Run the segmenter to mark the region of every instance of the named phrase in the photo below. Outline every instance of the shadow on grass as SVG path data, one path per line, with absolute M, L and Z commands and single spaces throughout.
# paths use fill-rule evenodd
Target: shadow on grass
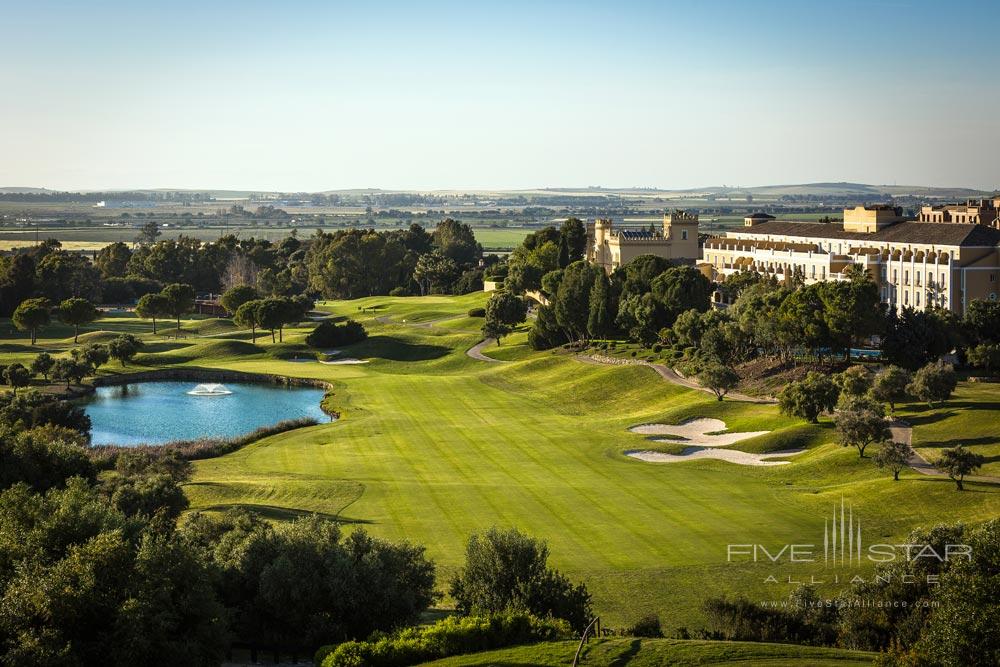
M 276 521 L 289 521 L 304 517 L 317 516 L 346 524 L 371 524 L 371 520 L 349 518 L 342 515 L 320 512 L 314 512 L 277 506 L 248 503 L 222 503 L 202 507 L 198 511 L 209 512 L 225 512 L 232 509 L 243 509 L 254 513 L 267 520 Z
M 452 348 L 439 345 L 421 344 L 410 343 L 390 336 L 377 335 L 344 349 L 344 356 L 379 358 L 394 361 L 425 361 L 441 358 L 452 352 Z
M 628 647 L 611 662 L 609 663 L 610 667 L 623 667 L 631 662 L 632 659 L 639 653 L 642 643 L 640 639 L 635 639 L 630 642 L 629 643 Z

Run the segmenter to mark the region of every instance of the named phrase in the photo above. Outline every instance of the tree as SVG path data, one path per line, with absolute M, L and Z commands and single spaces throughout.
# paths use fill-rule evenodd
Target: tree
M 220 520 L 198 515 L 185 522 L 183 533 L 188 542 L 196 544 L 219 572 L 221 598 L 232 611 L 234 635 L 241 641 L 257 646 L 311 649 L 327 641 L 341 642 L 370 635 L 373 631 L 388 631 L 413 622 L 437 598 L 433 563 L 426 559 L 423 548 L 404 543 L 392 543 L 371 537 L 361 528 L 345 536 L 336 522 L 316 515 L 274 526 L 248 511 L 228 511 Z
M 983 369 L 988 373 L 992 373 L 1000 369 L 1000 344 L 992 344 L 982 343 L 967 350 L 967 359 L 970 365 Z
M 886 421 L 882 404 L 873 400 L 862 398 L 857 398 L 849 401 L 847 405 L 836 414 L 834 419 L 839 440 L 843 446 L 853 446 L 859 451 L 859 458 L 863 458 L 865 450 L 871 443 L 886 441 L 892 437 Z
M 894 311 L 889 312 L 885 334 L 882 339 L 881 347 L 883 358 L 888 362 L 911 370 L 915 370 L 928 363 L 936 360 L 956 347 L 960 340 L 959 326 L 953 313 L 939 309 L 926 311 L 906 307 L 898 314 Z
M 584 261 L 577 261 L 564 268 L 559 286 L 552 303 L 557 322 L 570 340 L 581 340 L 587 338 L 589 313 L 589 301 L 595 278 L 595 272 L 602 271 Z
M 590 338 L 604 338 L 612 334 L 614 319 L 612 308 L 610 283 L 606 274 L 603 270 L 595 271 L 593 286 L 589 296 L 589 308 L 587 328 Z
M 142 244 L 154 244 L 161 233 L 156 222 L 151 220 L 143 224 L 137 237 L 137 241 Z
M 57 310 L 59 319 L 64 323 L 74 327 L 74 344 L 78 341 L 79 328 L 82 325 L 88 324 L 96 320 L 99 316 L 99 312 L 95 306 L 89 301 L 82 298 L 74 297 L 65 300 L 60 304 Z
M 587 236 L 586 227 L 582 220 L 574 217 L 570 217 L 565 220 L 560 228 L 560 248 L 564 243 L 567 250 L 567 261 L 565 265 L 585 259 Z
M 142 341 L 131 333 L 123 333 L 108 343 L 108 350 L 110 357 L 119 361 L 123 367 L 130 362 L 144 345 Z
M 71 358 L 61 358 L 56 360 L 52 370 L 52 377 L 56 380 L 65 380 L 68 389 L 72 381 L 81 384 L 83 379 L 93 372 L 92 368 L 88 363 Z
M 972 555 L 967 559 L 959 558 L 941 575 L 934 599 L 937 605 L 917 645 L 917 652 L 928 655 L 928 664 L 943 665 L 950 667 L 989 667 L 1000 664 L 1000 633 L 996 632 L 997 620 L 1000 616 L 1000 563 L 997 556 L 1000 552 L 1000 520 L 992 519 L 970 533 L 961 541 L 969 546 Z
M 74 359 L 78 361 L 89 365 L 95 370 L 107 363 L 110 357 L 108 347 L 102 344 L 92 344 L 85 345 L 82 349 L 75 349 L 71 350 L 71 354 Z
M 986 461 L 984 456 L 972 452 L 966 449 L 961 444 L 956 447 L 943 450 L 941 456 L 935 463 L 935 467 L 944 472 L 957 484 L 957 490 L 962 491 L 964 477 L 980 468 Z
M 165 298 L 162 294 L 157 293 L 153 294 L 146 294 L 139 299 L 136 306 L 135 311 L 140 318 L 152 320 L 153 328 L 153 334 L 157 334 L 156 325 L 156 319 L 168 314 L 168 305 Z
M 0 316 L 7 317 L 11 316 L 16 306 L 33 295 L 35 291 L 36 273 L 35 261 L 32 255 L 21 253 L 9 258 L 0 258 Z
M 839 389 L 834 381 L 828 376 L 811 370 L 803 380 L 789 383 L 781 391 L 778 396 L 780 411 L 785 414 L 802 418 L 812 423 L 818 423 L 818 416 L 825 411 L 832 411 L 837 402 L 839 394 Z
M 928 364 L 920 369 L 913 375 L 913 379 L 907 389 L 910 394 L 927 403 L 929 407 L 934 407 L 934 403 L 948 400 L 957 386 L 957 377 L 951 365 L 939 361 Z
M 254 287 L 247 285 L 238 285 L 228 289 L 222 296 L 220 300 L 221 305 L 231 314 L 235 314 L 239 307 L 245 303 L 259 298 L 257 291 Z
M 462 614 L 495 613 L 511 609 L 525 610 L 541 617 L 552 616 L 566 620 L 576 631 L 582 631 L 592 618 L 589 593 L 583 584 L 574 585 L 564 575 L 547 567 L 548 547 L 544 542 L 523 534 L 516 529 L 504 530 L 494 527 L 484 533 L 471 535 L 467 543 L 465 564 L 451 580 L 449 590 Z
M 737 373 L 729 367 L 717 362 L 709 362 L 698 375 L 699 382 L 705 387 L 711 389 L 719 401 L 722 401 L 725 395 L 732 389 L 736 387 L 740 379 Z
M 652 295 L 662 306 L 666 314 L 666 326 L 672 325 L 677 316 L 682 312 L 693 309 L 703 312 L 707 311 L 711 304 L 712 284 L 700 271 L 690 266 L 680 266 L 669 268 L 654 279 L 651 284 Z
M 367 332 L 362 324 L 352 319 L 348 319 L 340 325 L 327 319 L 323 321 L 306 337 L 306 344 L 314 348 L 335 348 L 359 342 L 367 338 Z
M 12 317 L 15 327 L 22 331 L 29 331 L 32 345 L 36 343 L 38 330 L 49 324 L 51 319 L 49 300 L 43 297 L 24 300 L 15 310 Z
M 129 261 L 131 259 L 132 253 L 127 244 L 119 241 L 106 245 L 98 251 L 94 259 L 94 264 L 101 273 L 102 278 L 123 277 L 126 275 Z
M 912 376 L 910 372 L 898 366 L 885 366 L 875 377 L 872 383 L 871 390 L 872 397 L 889 405 L 889 415 L 893 415 L 896 404 L 909 399 L 908 387 L 912 380 Z
M 180 320 L 182 316 L 190 312 L 194 308 L 195 293 L 191 285 L 178 283 L 174 283 L 164 288 L 160 294 L 163 298 L 167 313 L 176 319 L 177 330 L 180 331 Z
M 848 368 L 837 376 L 837 381 L 841 391 L 841 395 L 842 399 L 851 398 L 859 398 L 868 392 L 871 387 L 872 382 L 870 373 L 864 366 L 856 365 Z
M 33 375 L 42 375 L 45 381 L 48 382 L 48 375 L 55 361 L 48 352 L 41 352 L 33 359 L 30 366 L 30 370 Z
M 245 302 L 238 307 L 233 318 L 234 324 L 240 327 L 250 327 L 252 335 L 252 343 L 255 344 L 256 340 L 256 330 L 261 324 L 259 313 L 260 307 L 264 301 L 258 299 Z
M 527 315 L 527 302 L 521 297 L 505 290 L 500 290 L 492 294 L 485 308 L 485 321 L 482 328 L 485 337 L 496 337 L 498 347 L 502 337 L 512 332 L 516 326 L 524 322 Z
M 443 256 L 453 261 L 460 266 L 468 266 L 474 264 L 482 255 L 482 248 L 475 238 L 475 234 L 468 224 L 464 224 L 451 218 L 447 218 L 439 223 L 432 235 L 433 243 Z
M 995 344 L 1000 343 L 1000 301 L 990 301 L 975 299 L 968 304 L 963 321 L 964 326 L 972 341 L 982 344 Z
M 14 394 L 16 395 L 18 387 L 25 387 L 30 383 L 31 375 L 30 371 L 21 364 L 15 362 L 4 369 L 2 374 L 4 382 L 12 388 Z
M 898 481 L 900 471 L 906 468 L 913 453 L 912 449 L 907 443 L 888 440 L 881 443 L 872 460 L 879 469 L 887 468 L 892 472 L 894 481 Z
M 460 276 L 461 270 L 455 261 L 436 251 L 421 255 L 416 263 L 412 276 L 419 286 L 421 295 L 447 293 L 451 290 L 451 286 Z
M 270 331 L 272 339 L 272 343 L 276 343 L 275 332 L 284 326 L 286 319 L 286 308 L 281 299 L 275 298 L 269 298 L 262 301 L 256 310 L 259 326 Z

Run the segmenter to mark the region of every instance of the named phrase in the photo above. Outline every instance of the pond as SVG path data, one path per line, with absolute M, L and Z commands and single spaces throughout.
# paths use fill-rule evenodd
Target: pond
M 258 428 L 289 419 L 313 418 L 322 423 L 330 418 L 321 410 L 320 403 L 325 393 L 323 389 L 249 383 L 199 384 L 194 381 L 150 381 L 117 386 L 99 387 L 94 395 L 80 403 L 92 421 L 92 443 L 96 445 L 113 445 L 162 444 L 172 441 L 214 437 L 219 438 L 243 435 Z

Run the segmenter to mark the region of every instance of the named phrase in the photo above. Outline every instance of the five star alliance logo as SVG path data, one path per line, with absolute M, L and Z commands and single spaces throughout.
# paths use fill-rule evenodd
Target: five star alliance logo
M 845 500 L 841 498 L 839 513 L 839 521 L 837 506 L 833 507 L 832 516 L 824 518 L 824 534 L 823 538 L 824 554 L 824 565 L 838 565 L 838 546 L 839 548 L 839 565 L 860 565 L 862 561 L 862 534 L 860 517 L 855 525 L 853 513 L 853 505 L 848 506 L 845 513 Z
M 842 497 L 839 504 L 835 503 L 830 514 L 825 516 L 822 543 L 822 557 L 820 557 L 820 545 L 812 542 L 798 542 L 779 545 L 767 545 L 756 543 L 737 543 L 727 545 L 727 562 L 800 563 L 823 563 L 825 568 L 856 568 L 871 564 L 887 563 L 900 559 L 910 561 L 922 559 L 944 562 L 961 558 L 972 560 L 972 547 L 966 544 L 892 543 L 883 542 L 864 545 L 863 538 L 861 516 L 855 517 L 853 507 Z

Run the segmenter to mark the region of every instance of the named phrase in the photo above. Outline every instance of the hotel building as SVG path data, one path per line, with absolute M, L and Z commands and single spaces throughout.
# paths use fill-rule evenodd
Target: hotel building
M 843 223 L 822 223 L 779 221 L 766 214 L 754 214 L 744 219 L 744 227 L 706 240 L 702 249 L 702 270 L 716 281 L 741 271 L 755 271 L 788 282 L 797 274 L 808 284 L 818 281 L 848 279 L 850 266 L 863 267 L 878 284 L 882 302 L 899 311 L 908 306 L 918 309 L 943 306 L 961 314 L 973 299 L 996 300 L 1000 291 L 1000 233 L 994 216 L 1000 206 L 1000 198 L 953 207 L 924 207 L 917 221 L 904 220 L 899 209 L 888 206 L 862 206 L 845 210 Z

